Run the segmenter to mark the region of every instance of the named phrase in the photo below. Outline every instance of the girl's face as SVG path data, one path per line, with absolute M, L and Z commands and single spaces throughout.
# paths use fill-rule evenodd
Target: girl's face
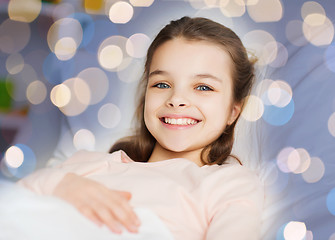
M 222 134 L 227 124 L 233 123 L 240 111 L 240 106 L 233 103 L 232 88 L 232 62 L 230 56 L 221 48 L 215 44 L 204 41 L 188 41 L 182 38 L 179 38 L 169 41 L 160 46 L 155 52 L 153 56 L 149 74 L 148 85 L 146 91 L 144 111 L 144 120 L 148 129 L 161 147 L 171 152 L 186 152 L 202 150 L 206 146 L 216 140 Z

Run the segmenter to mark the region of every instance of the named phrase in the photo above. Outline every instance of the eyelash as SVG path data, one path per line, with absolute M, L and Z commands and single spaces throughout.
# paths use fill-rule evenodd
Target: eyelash
M 206 85 L 200 85 L 196 87 L 197 90 L 202 91 L 214 91 L 214 89 Z M 166 83 L 158 83 L 152 86 L 158 88 L 160 89 L 164 89 L 169 88 L 171 87 Z M 206 88 L 206 90 L 202 90 L 198 88 Z M 163 86 L 164 84 L 164 88 Z
M 198 89 L 201 91 L 214 91 L 214 89 L 206 85 L 199 85 L 199 87 L 198 85 L 196 89 L 205 87 L 207 90 L 202 90 Z
M 152 86 L 154 87 L 162 89 L 165 88 L 170 88 L 170 86 L 168 84 L 164 83 L 158 83 L 154 85 Z M 168 87 L 160 87 L 158 86 L 162 86 L 163 85 Z

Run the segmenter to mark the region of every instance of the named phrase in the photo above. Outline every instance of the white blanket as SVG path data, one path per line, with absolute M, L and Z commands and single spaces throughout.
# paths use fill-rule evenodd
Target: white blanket
M 169 240 L 173 239 L 172 235 L 163 223 L 151 210 L 140 208 L 134 209 L 142 223 L 137 234 L 129 233 L 125 229 L 121 235 L 112 233 L 106 226 L 100 227 L 86 218 L 72 206 L 64 201 L 51 196 L 41 196 L 14 184 L 5 182 L 0 182 L 0 240 L 60 240 L 90 240 L 94 239 L 101 240 Z

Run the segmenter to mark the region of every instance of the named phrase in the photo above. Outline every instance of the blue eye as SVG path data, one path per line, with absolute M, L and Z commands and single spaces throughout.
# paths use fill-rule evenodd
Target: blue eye
M 156 84 L 152 87 L 163 88 L 170 88 L 170 86 L 168 84 L 164 83 L 160 83 Z
M 195 89 L 202 91 L 213 91 L 213 89 L 208 86 L 205 85 L 201 85 L 199 86 Z

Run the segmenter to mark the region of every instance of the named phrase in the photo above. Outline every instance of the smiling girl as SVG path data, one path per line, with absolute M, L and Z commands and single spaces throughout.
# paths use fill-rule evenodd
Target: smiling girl
M 136 114 L 138 125 L 134 135 L 120 140 L 111 147 L 110 154 L 104 153 L 81 151 L 56 168 L 41 169 L 19 182 L 37 193 L 54 195 L 72 204 L 84 215 L 99 225 L 107 225 L 114 233 L 121 233 L 124 226 L 128 231 L 135 233 L 141 229 L 141 224 L 134 211 L 138 206 L 152 210 L 162 221 L 177 240 L 218 239 L 259 239 L 261 213 L 263 198 L 262 186 L 256 174 L 242 166 L 237 158 L 230 156 L 234 140 L 234 129 L 252 85 L 254 77 L 253 61 L 249 60 L 246 51 L 237 35 L 230 29 L 208 19 L 184 17 L 172 22 L 162 29 L 149 47 L 143 77 L 139 86 L 140 98 Z

